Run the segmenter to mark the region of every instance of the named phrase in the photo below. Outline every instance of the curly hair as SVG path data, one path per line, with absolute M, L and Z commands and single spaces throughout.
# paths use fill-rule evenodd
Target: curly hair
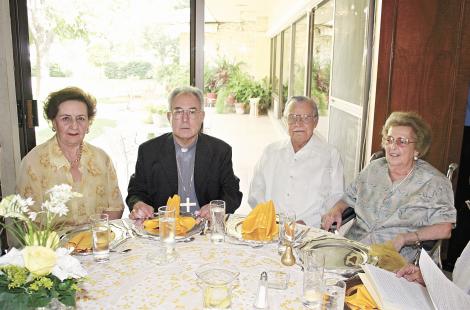
M 419 152 L 418 157 L 424 157 L 427 153 L 431 145 L 431 130 L 429 124 L 423 120 L 421 116 L 414 112 L 404 112 L 398 111 L 391 114 L 386 121 L 382 129 L 382 137 L 385 138 L 388 134 L 389 127 L 404 126 L 411 127 L 416 137 L 416 150 Z
M 76 100 L 82 102 L 86 105 L 87 109 L 88 118 L 91 122 L 96 114 L 96 101 L 95 97 L 87 93 L 81 89 L 77 87 L 68 87 L 49 94 L 44 103 L 43 111 L 45 118 L 51 121 L 57 116 L 60 104 L 66 101 L 71 100 Z

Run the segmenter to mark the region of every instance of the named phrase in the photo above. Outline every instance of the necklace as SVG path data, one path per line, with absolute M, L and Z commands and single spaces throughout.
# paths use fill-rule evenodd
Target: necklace
M 84 143 L 81 143 L 78 149 L 76 154 L 76 158 L 73 160 L 71 160 L 67 159 L 72 167 L 78 166 L 79 161 L 80 162 L 82 154 L 83 144 Z
M 393 183 L 392 184 L 392 188 L 391 193 L 393 194 L 398 188 L 402 183 L 406 181 L 413 171 L 414 170 L 414 166 L 413 166 L 408 173 L 395 187 Z
M 186 201 L 184 203 L 180 203 L 180 205 L 186 208 L 186 212 L 190 212 L 191 205 L 192 206 L 197 206 L 197 202 L 191 202 L 189 197 L 191 193 L 191 190 L 193 185 L 194 171 L 194 167 L 191 174 L 188 192 L 186 189 L 185 183 L 181 173 L 179 160 L 177 158 L 177 166 L 178 176 L 181 181 L 182 187 L 183 187 L 183 191 L 186 197 Z

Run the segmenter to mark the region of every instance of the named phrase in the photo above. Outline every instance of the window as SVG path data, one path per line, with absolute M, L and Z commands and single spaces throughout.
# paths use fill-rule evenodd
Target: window
M 280 96 L 281 104 L 281 112 L 283 112 L 285 107 L 286 102 L 289 96 L 290 69 L 291 56 L 291 26 L 289 28 L 283 31 L 283 47 L 282 70 L 282 96 Z
M 292 95 L 305 95 L 305 79 L 306 57 L 307 53 L 308 31 L 308 20 L 306 15 L 295 23 L 293 28 L 294 42 L 293 59 L 292 82 L 293 91 L 289 93 Z
M 333 41 L 334 1 L 329 1 L 320 7 L 314 10 L 314 23 L 312 28 L 313 34 L 313 46 L 311 56 L 311 87 L 310 91 L 311 97 L 317 102 L 319 113 L 319 120 L 317 130 L 323 137 L 327 137 L 328 133 L 328 117 L 329 95 L 332 47 Z

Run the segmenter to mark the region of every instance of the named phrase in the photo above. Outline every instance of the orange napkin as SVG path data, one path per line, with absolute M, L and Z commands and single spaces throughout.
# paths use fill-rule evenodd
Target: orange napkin
M 378 309 L 377 305 L 363 284 L 359 284 L 348 289 L 346 293 L 345 302 L 349 307 L 349 308 L 353 310 L 372 309 Z
M 173 197 L 169 197 L 166 204 L 168 208 L 168 210 L 176 210 L 175 215 L 176 219 L 180 217 L 180 204 L 181 200 L 179 195 L 174 195 Z
M 66 247 L 69 248 L 73 247 L 74 248 L 74 252 L 81 253 L 90 252 L 92 249 L 92 232 L 89 230 L 85 230 L 87 231 L 82 231 L 76 234 L 66 243 Z M 114 232 L 110 231 L 109 237 L 109 241 L 114 240 L 115 236 Z
M 192 217 L 180 217 L 180 197 L 177 195 L 173 195 L 175 196 L 169 198 L 167 202 L 167 206 L 169 210 L 175 210 L 176 224 L 176 234 L 179 236 L 184 236 L 189 230 L 193 228 L 197 221 Z M 152 233 L 157 234 L 159 230 L 159 220 L 158 218 L 152 219 L 144 221 L 144 229 Z
M 243 239 L 248 240 L 268 241 L 273 239 L 274 237 L 278 235 L 278 226 L 276 223 L 276 214 L 274 205 L 271 199 L 269 202 L 259 204 L 254 208 L 242 223 L 242 235 Z
M 383 269 L 393 272 L 401 268 L 407 264 L 407 260 L 402 256 L 400 254 L 394 247 L 391 241 L 388 241 L 382 244 L 374 244 L 370 245 L 369 255 L 378 257 L 378 266 Z

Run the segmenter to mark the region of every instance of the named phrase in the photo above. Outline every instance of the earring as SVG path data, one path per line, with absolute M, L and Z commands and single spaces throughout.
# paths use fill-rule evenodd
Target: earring
M 414 160 L 417 161 L 418 159 L 418 155 L 414 155 Z
M 52 131 L 55 132 L 56 130 L 56 128 L 54 127 L 52 127 Z

